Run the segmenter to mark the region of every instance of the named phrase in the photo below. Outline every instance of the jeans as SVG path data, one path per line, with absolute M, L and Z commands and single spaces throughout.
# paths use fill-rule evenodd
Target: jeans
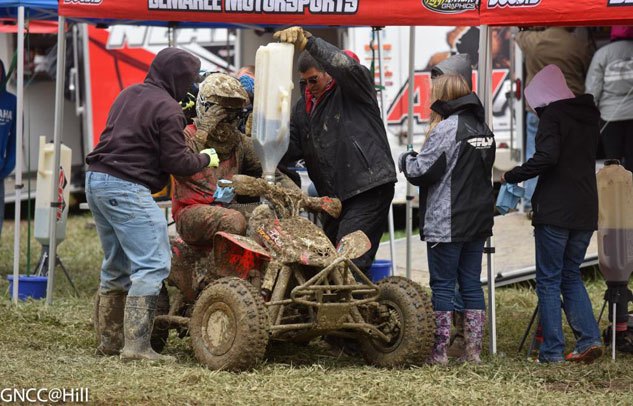
M 432 291 L 432 302 L 434 311 L 453 311 L 455 307 L 454 303 L 456 282 L 459 282 L 459 292 L 463 301 L 463 309 L 481 310 L 485 309 L 484 296 L 480 281 L 483 250 L 485 241 L 482 239 L 477 241 L 446 243 L 437 243 L 427 242 L 427 253 L 430 276 L 430 284 Z
M 536 150 L 535 143 L 536 134 L 538 129 L 539 121 L 538 115 L 532 112 L 527 112 L 526 117 L 526 134 L 525 157 L 526 161 L 534 155 Z M 523 200 L 525 209 L 531 209 L 531 200 L 537 183 L 538 177 L 536 177 L 524 181 L 523 185 L 525 189 L 524 199 Z
M 112 291 L 127 291 L 130 296 L 154 296 L 159 294 L 164 279 L 169 275 L 171 263 L 171 252 L 165 215 L 152 198 L 149 189 L 142 185 L 120 179 L 104 173 L 88 171 L 86 175 L 86 194 L 89 206 L 94 218 L 104 254 L 101 272 L 100 293 L 106 293 Z
M 536 260 L 536 287 L 539 303 L 539 314 L 543 332 L 543 343 L 540 348 L 539 355 L 539 360 L 543 362 L 557 362 L 563 360 L 563 354 L 565 345 L 562 327 L 561 302 L 561 293 L 563 300 L 563 307 L 568 321 L 577 339 L 575 351 L 582 352 L 594 345 L 601 345 L 600 332 L 593 311 L 591 302 L 580 276 L 580 266 L 584 258 L 593 231 L 570 230 L 558 227 L 546 225 L 535 225 Z

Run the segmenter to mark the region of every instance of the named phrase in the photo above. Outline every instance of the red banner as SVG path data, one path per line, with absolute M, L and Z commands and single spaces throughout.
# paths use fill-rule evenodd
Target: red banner
M 633 0 L 503 0 L 481 0 L 481 24 L 494 25 L 534 26 L 557 25 L 580 26 L 592 25 L 596 26 L 605 25 L 630 25 L 633 21 Z
M 443 25 L 449 26 L 462 25 L 479 25 L 478 0 L 281 0 L 59 0 L 59 15 L 71 18 L 111 19 L 137 21 L 141 20 L 160 21 L 203 22 L 217 24 L 331 26 Z

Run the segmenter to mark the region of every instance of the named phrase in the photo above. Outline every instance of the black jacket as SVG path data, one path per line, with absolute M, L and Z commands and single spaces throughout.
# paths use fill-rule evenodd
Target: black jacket
M 596 152 L 599 136 L 599 124 L 600 114 L 591 95 L 583 95 L 572 99 L 561 100 L 550 104 L 541 111 L 539 125 L 536 137 L 536 151 L 533 157 L 521 166 L 516 167 L 504 175 L 507 183 L 516 183 L 539 176 L 536 188 L 532 199 L 533 216 L 532 225 L 540 224 L 551 225 L 574 230 L 597 230 L 598 204 L 595 168 Z
M 187 121 L 177 100 L 182 99 L 191 86 L 199 71 L 200 65 L 199 59 L 185 51 L 174 48 L 168 48 L 159 52 L 153 61 L 144 83 L 130 86 L 122 91 L 111 107 L 104 130 L 96 147 L 86 158 L 90 171 L 104 172 L 125 180 L 146 186 L 154 193 L 162 189 L 168 181 L 169 174 L 188 176 L 199 171 L 209 164 L 209 156 L 202 154 L 196 154 L 189 150 L 185 144 L 183 131 Z
M 303 97 L 295 104 L 290 125 L 290 145 L 284 161 L 289 162 L 304 158 L 310 177 L 320 195 L 332 196 L 344 200 L 386 183 L 396 182 L 395 168 L 372 82 L 366 68 L 357 63 L 337 48 L 319 38 L 310 37 L 306 49 L 336 82 L 333 88 L 327 91 L 310 115 L 306 111 L 306 103 Z
M 475 93 L 450 101 L 437 101 L 430 107 L 444 118 L 430 133 L 419 154 L 409 153 L 402 154 L 398 164 L 409 182 L 420 187 L 420 234 L 422 239 L 431 242 L 467 242 L 485 238 L 492 235 L 494 207 L 492 172 L 496 148 L 493 134 L 485 123 L 483 107 Z

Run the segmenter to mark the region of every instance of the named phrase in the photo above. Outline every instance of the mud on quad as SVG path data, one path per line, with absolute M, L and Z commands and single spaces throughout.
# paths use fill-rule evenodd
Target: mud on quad
M 168 328 L 178 328 L 183 335 L 189 333 L 196 358 L 211 369 L 242 370 L 251 368 L 262 361 L 270 340 L 290 341 L 306 343 L 320 335 L 337 336 L 357 341 L 360 352 L 369 364 L 384 367 L 393 367 L 422 363 L 431 351 L 435 326 L 430 300 L 419 285 L 403 277 L 389 277 L 374 285 L 351 261 L 368 250 L 371 244 L 363 232 L 357 231 L 343 238 L 338 248 L 334 247 L 320 228 L 299 214 L 301 210 L 326 213 L 338 217 L 342 206 L 338 199 L 309 197 L 297 190 L 289 190 L 252 177 L 237 175 L 230 181 L 222 181 L 224 186 L 232 186 L 238 195 L 262 197 L 266 203 L 258 205 L 250 215 L 247 237 L 221 232 L 215 235 L 212 251 L 206 252 L 180 242 L 173 245 L 175 254 L 168 282 L 178 288 L 179 294 L 172 302 L 169 314 L 156 316 L 154 335 L 159 345 Z

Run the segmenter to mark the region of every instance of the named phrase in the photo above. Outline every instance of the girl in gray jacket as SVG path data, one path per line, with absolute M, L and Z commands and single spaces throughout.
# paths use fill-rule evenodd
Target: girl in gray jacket
M 399 168 L 413 185 L 420 186 L 420 237 L 427 242 L 427 254 L 436 324 L 435 345 L 429 363 L 446 364 L 448 360 L 446 351 L 449 342 L 455 284 L 459 280 L 459 289 L 464 302 L 464 330 L 466 349 L 460 361 L 479 362 L 485 316 L 485 306 L 480 281 L 482 255 L 485 239 L 492 235 L 494 202 L 491 176 L 495 153 L 494 136 L 485 123 L 483 107 L 462 76 L 447 74 L 433 79 L 432 98 L 435 102 L 431 106 L 432 114 L 428 137 L 419 154 L 413 151 L 402 154 L 399 159 Z

